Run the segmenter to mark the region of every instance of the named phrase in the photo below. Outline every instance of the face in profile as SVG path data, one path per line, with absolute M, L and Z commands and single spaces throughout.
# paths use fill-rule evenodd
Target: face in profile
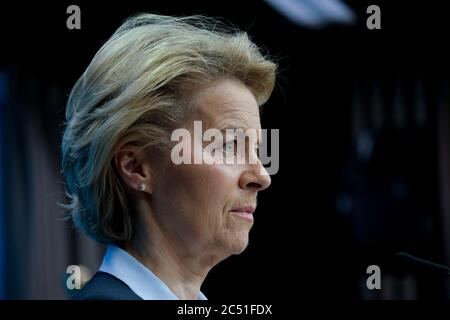
M 216 164 L 174 164 L 171 160 L 169 151 L 155 171 L 152 198 L 152 204 L 157 222 L 168 236 L 190 256 L 203 257 L 205 263 L 217 262 L 230 255 L 242 252 L 248 244 L 249 232 L 254 223 L 253 212 L 256 208 L 258 192 L 268 187 L 271 181 L 268 174 L 262 174 L 265 170 L 257 157 L 257 141 L 250 140 L 245 145 L 246 157 L 256 160 L 250 163 Z M 261 126 L 258 105 L 251 91 L 238 80 L 224 79 L 204 88 L 196 93 L 196 106 L 193 116 L 181 126 L 189 130 L 193 139 L 202 139 L 194 136 L 194 121 L 202 121 L 203 129 L 216 128 L 223 131 L 228 128 L 248 130 L 248 129 L 259 130 Z M 243 157 L 234 145 L 235 139 L 229 140 L 224 139 L 223 149 L 215 152 L 234 153 L 233 157 Z M 192 154 L 205 152 L 205 142 L 192 143 Z

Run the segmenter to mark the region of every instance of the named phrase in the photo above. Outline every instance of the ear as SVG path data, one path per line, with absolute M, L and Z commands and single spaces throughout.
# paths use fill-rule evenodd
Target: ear
M 145 152 L 139 147 L 129 144 L 125 144 L 117 151 L 114 157 L 114 160 L 117 172 L 125 185 L 132 190 L 136 190 L 152 194 L 151 168 L 145 156 Z

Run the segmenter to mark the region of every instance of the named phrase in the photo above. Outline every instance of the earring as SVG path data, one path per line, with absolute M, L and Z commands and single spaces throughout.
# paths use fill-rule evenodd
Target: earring
M 145 192 L 146 190 L 146 185 L 144 184 L 140 184 L 138 188 L 139 190 L 140 191 Z

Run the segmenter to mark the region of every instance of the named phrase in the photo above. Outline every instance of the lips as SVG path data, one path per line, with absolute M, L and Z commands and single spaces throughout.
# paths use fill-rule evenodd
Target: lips
M 244 212 L 248 213 L 253 214 L 253 211 L 254 212 L 256 208 L 253 206 L 243 206 L 239 207 L 236 207 L 230 210 L 233 212 Z
M 236 207 L 231 210 L 230 211 L 231 214 L 238 217 L 242 218 L 248 221 L 253 221 L 253 212 L 254 212 L 256 208 L 253 206 L 242 206 L 240 207 Z

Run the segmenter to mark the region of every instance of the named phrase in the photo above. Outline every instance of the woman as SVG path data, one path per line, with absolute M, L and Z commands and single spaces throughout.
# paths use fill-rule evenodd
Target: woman
M 183 150 L 193 156 L 219 152 L 235 158 L 254 159 L 243 163 L 177 163 L 173 161 L 173 131 L 182 128 L 194 135 L 195 122 L 200 121 L 204 129 L 260 129 L 259 107 L 268 99 L 274 86 L 276 65 L 265 58 L 245 34 L 220 25 L 217 21 L 203 17 L 187 17 L 181 18 L 144 14 L 129 18 L 101 48 L 73 88 L 67 103 L 66 117 L 67 123 L 62 142 L 63 166 L 70 202 L 67 206 L 77 227 L 96 240 L 108 245 L 101 267 L 91 281 L 76 295 L 75 299 L 206 299 L 199 289 L 211 268 L 222 260 L 245 249 L 255 210 L 257 193 L 270 185 L 270 180 L 256 154 L 257 140 L 245 144 L 245 154 L 239 153 L 234 137 L 213 150 L 205 148 L 205 141 L 193 141 L 191 150 Z

